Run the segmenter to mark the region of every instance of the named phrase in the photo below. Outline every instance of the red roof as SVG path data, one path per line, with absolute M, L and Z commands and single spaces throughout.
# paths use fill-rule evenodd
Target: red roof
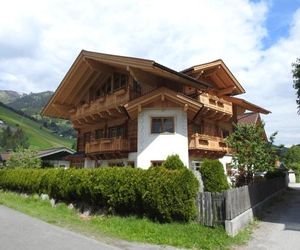
M 250 112 L 249 113 L 245 113 L 241 115 L 238 115 L 237 119 L 238 121 L 238 123 L 245 124 L 257 124 L 257 122 L 258 122 L 260 118 L 258 113 Z

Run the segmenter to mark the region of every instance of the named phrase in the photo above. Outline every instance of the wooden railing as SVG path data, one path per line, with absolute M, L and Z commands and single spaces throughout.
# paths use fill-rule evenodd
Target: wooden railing
M 120 151 L 124 152 L 128 152 L 130 149 L 130 144 L 128 139 L 120 138 L 102 138 L 104 139 L 100 139 L 87 143 L 85 147 L 85 152 L 88 153 L 101 153 L 116 152 Z
M 202 94 L 198 96 L 199 101 L 204 105 L 204 107 L 208 108 L 225 113 L 232 115 L 232 104 L 229 102 L 223 99 L 213 95 L 206 93 L 202 93 Z
M 189 142 L 189 149 L 200 149 L 205 150 L 220 151 L 224 151 L 228 152 L 230 150 L 225 142 L 224 138 L 218 137 L 195 133 L 196 134 L 191 135 Z
M 76 108 L 73 113 L 73 117 L 74 119 L 78 119 L 85 116 L 93 114 L 97 114 L 97 113 L 106 111 L 113 108 L 117 108 L 118 106 L 123 105 L 130 99 L 129 96 L 129 92 L 127 89 L 123 88 L 119 90 L 118 90 L 111 94 L 101 97 L 98 98 L 88 103 L 86 103 Z

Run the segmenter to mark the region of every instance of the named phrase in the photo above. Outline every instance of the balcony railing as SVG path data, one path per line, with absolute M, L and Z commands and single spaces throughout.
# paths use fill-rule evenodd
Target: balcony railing
M 189 142 L 189 149 L 196 150 L 196 149 L 200 150 L 204 150 L 217 151 L 229 152 L 230 150 L 225 142 L 224 138 L 206 135 L 204 134 L 200 134 L 196 133 L 191 136 Z
M 86 142 L 85 151 L 87 153 L 100 153 L 119 152 L 128 152 L 130 149 L 130 144 L 128 140 L 129 139 L 119 138 L 102 138 L 104 139 L 100 139 L 87 143 Z
M 213 95 L 207 93 L 203 93 L 198 97 L 200 102 L 204 105 L 204 107 L 214 110 L 222 112 L 227 114 L 232 115 L 232 104 L 229 102 L 223 99 Z
M 129 96 L 129 92 L 127 89 L 123 88 L 118 90 L 111 94 L 105 96 L 99 97 L 97 99 L 84 104 L 78 107 L 73 112 L 73 118 L 76 119 L 82 118 L 89 115 L 98 114 L 101 112 L 109 111 L 110 109 L 114 109 L 120 107 L 118 106 L 123 105 L 130 99 Z

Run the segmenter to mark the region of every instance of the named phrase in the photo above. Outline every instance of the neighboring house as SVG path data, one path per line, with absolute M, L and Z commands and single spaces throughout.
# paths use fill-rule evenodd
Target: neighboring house
M 0 153 L 0 166 L 5 166 L 6 162 L 10 157 L 11 153 L 9 152 L 2 152 L 4 153 Z
M 77 154 L 69 157 L 74 165 L 83 167 L 114 166 L 124 166 L 129 165 L 147 169 L 151 165 L 160 165 L 170 154 L 178 154 L 186 166 L 197 167 L 204 158 L 220 159 L 224 165 L 231 160 L 230 151 L 224 140 L 233 130 L 233 123 L 237 123 L 238 116 L 248 111 L 266 114 L 271 112 L 235 96 L 246 92 L 221 59 L 212 62 L 195 66 L 179 72 L 150 60 L 82 51 L 73 64 L 47 105 L 42 112 L 43 115 L 70 120 L 78 133 L 77 142 Z
M 44 167 L 62 167 L 66 168 L 70 166 L 70 162 L 67 158 L 72 155 L 76 152 L 72 150 L 65 147 L 60 147 L 58 148 L 54 148 L 38 151 L 37 156 L 37 157 L 41 159 L 43 168 Z M 11 157 L 12 152 L 7 152 L 3 153 L 0 153 L 0 165 L 4 166 L 5 165 L 7 160 Z
M 45 167 L 62 167 L 66 168 L 70 167 L 70 162 L 67 158 L 71 155 L 75 153 L 76 152 L 72 150 L 65 147 L 61 147 L 59 148 L 53 148 L 40 151 L 38 153 L 37 157 L 39 157 L 42 161 L 42 166 Z
M 246 112 L 246 113 L 238 115 L 237 119 L 239 124 L 250 124 L 257 125 L 262 125 L 263 123 L 259 113 L 251 112 Z M 264 137 L 267 142 L 268 139 L 264 128 Z

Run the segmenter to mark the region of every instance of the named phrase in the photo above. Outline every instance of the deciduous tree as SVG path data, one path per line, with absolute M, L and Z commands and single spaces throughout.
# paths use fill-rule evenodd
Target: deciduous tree
M 226 140 L 228 144 L 234 151 L 234 155 L 233 159 L 235 166 L 241 170 L 251 174 L 255 172 L 262 172 L 274 169 L 275 161 L 275 153 L 272 147 L 273 142 L 277 133 L 272 134 L 268 142 L 264 136 L 264 124 L 260 125 L 244 124 L 239 124 L 235 126 L 235 130 Z

